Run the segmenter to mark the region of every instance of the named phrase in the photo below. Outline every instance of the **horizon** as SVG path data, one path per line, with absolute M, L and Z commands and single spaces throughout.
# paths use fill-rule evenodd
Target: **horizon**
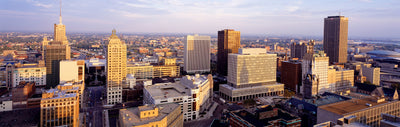
M 121 33 L 151 33 L 182 34 L 186 33 L 195 34 L 216 35 L 217 31 L 224 29 L 234 29 L 240 31 L 242 35 L 267 36 L 294 36 L 323 37 L 323 19 L 329 16 L 338 15 L 344 16 L 349 18 L 349 38 L 386 39 L 399 39 L 397 30 L 400 29 L 398 22 L 400 19 L 400 1 L 391 0 L 387 1 L 365 0 L 343 0 L 339 1 L 331 0 L 322 2 L 320 1 L 300 0 L 292 1 L 240 1 L 236 0 L 208 1 L 198 3 L 188 0 L 151 1 L 139 0 L 133 2 L 125 0 L 107 1 L 99 1 L 90 0 L 86 1 L 69 0 L 62 3 L 62 7 L 63 23 L 66 27 L 67 33 L 108 33 L 114 28 Z M 18 32 L 51 32 L 53 29 L 53 24 L 58 23 L 59 7 L 59 1 L 49 0 L 40 1 L 34 0 L 5 0 L 0 2 L 0 4 L 7 6 L 0 10 L 0 15 L 8 20 L 0 20 L 1 31 Z M 325 5 L 331 5 L 328 7 L 322 7 Z

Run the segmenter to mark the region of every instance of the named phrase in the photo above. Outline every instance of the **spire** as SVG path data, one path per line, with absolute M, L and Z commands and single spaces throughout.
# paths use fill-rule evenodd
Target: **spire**
M 59 24 L 62 24 L 62 17 L 61 12 L 62 4 L 62 0 L 60 0 L 60 11 L 59 20 Z
M 112 35 L 116 35 L 116 30 L 115 27 L 112 31 Z

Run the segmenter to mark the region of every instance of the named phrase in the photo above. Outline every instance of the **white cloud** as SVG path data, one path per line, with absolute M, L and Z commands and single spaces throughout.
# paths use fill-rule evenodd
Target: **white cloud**
M 46 4 L 33 0 L 27 0 L 28 3 L 30 3 L 35 6 L 45 8 L 50 8 L 54 6 L 51 4 Z

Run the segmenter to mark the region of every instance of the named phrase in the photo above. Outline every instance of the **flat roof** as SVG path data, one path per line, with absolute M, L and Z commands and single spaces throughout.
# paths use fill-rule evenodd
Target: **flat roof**
M 345 115 L 345 114 L 361 110 L 368 108 L 371 108 L 366 104 L 371 104 L 372 106 L 370 107 L 372 107 L 383 104 L 387 103 L 389 102 L 385 101 L 378 103 L 374 101 L 371 100 L 371 98 L 365 98 L 361 99 L 353 99 L 336 103 L 326 105 L 318 107 L 321 109 L 332 112 L 336 114 Z
M 164 99 L 173 97 L 190 96 L 191 92 L 191 89 L 183 85 L 178 82 L 174 82 L 176 83 L 160 83 L 148 86 L 145 87 L 145 88 L 149 93 L 153 99 Z
M 141 119 L 140 116 L 140 112 L 138 107 L 132 108 L 122 109 L 121 108 L 119 112 L 122 117 L 122 120 L 125 126 L 135 126 L 140 125 L 147 124 L 151 122 L 159 121 L 161 120 L 177 108 L 180 106 L 178 104 L 170 103 L 168 104 L 164 104 L 156 106 L 157 107 L 159 108 L 159 112 L 158 116 L 154 117 L 150 117 Z M 150 109 L 151 107 L 152 109 L 153 105 L 148 105 Z M 142 108 L 144 108 L 143 106 Z

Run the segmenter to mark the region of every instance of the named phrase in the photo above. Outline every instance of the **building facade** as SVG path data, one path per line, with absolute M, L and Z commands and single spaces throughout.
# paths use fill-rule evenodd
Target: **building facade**
M 270 96 L 276 96 L 283 95 L 284 85 L 276 82 L 276 54 L 267 54 L 265 48 L 240 48 L 239 53 L 233 54 L 229 54 L 228 61 L 228 84 L 220 84 L 220 96 L 230 101 L 240 101 L 257 97 Z
M 127 74 L 126 70 L 127 64 L 127 47 L 125 43 L 120 40 L 116 34 L 116 30 L 114 29 L 110 38 L 109 42 L 107 46 L 107 57 L 106 55 L 107 61 L 106 71 L 107 77 L 107 104 L 112 105 L 116 104 L 117 103 L 122 103 L 122 82 L 125 78 Z
M 60 83 L 73 82 L 84 81 L 85 77 L 85 61 L 83 60 L 64 60 L 60 62 Z
M 380 68 L 376 67 L 372 67 L 371 64 L 365 64 L 361 65 L 362 76 L 365 76 L 366 77 L 366 81 L 368 81 L 373 84 L 376 85 L 380 85 Z
M 55 89 L 51 89 L 47 91 L 45 91 L 42 95 L 42 99 L 40 102 L 40 126 L 42 127 L 59 126 L 67 126 L 78 127 L 79 125 L 79 93 L 73 92 L 74 93 L 69 93 L 68 94 L 66 90 Z
M 302 92 L 303 96 L 311 97 L 312 96 L 326 92 L 328 92 L 331 90 L 329 85 L 328 82 L 328 73 L 329 57 L 326 57 L 326 55 L 324 52 L 320 51 L 319 53 L 308 54 L 304 55 L 302 63 L 302 78 L 303 84 L 300 91 Z
M 281 67 L 281 80 L 285 87 L 286 88 L 292 91 L 299 92 L 300 92 L 300 88 L 302 81 L 302 74 L 301 61 L 291 60 L 289 61 L 283 61 Z
M 148 64 L 140 64 L 136 65 L 128 65 L 127 70 L 127 74 L 131 74 L 134 75 L 135 78 L 140 79 L 149 79 L 159 77 L 157 78 L 166 77 L 179 77 L 180 75 L 180 67 L 175 65 L 170 65 L 166 66 L 160 65 L 162 66 L 155 66 Z
M 188 73 L 198 73 L 209 72 L 210 70 L 210 49 L 211 43 L 210 41 L 211 37 L 209 36 L 189 35 L 188 34 L 185 38 L 184 45 L 184 71 Z
M 329 66 L 328 73 L 328 84 L 330 85 L 331 91 L 331 92 L 336 93 L 349 93 L 352 86 L 353 88 L 354 84 L 354 70 L 352 70 L 344 69 L 338 66 Z
M 240 47 L 240 31 L 235 31 L 231 29 L 227 29 L 219 31 L 218 32 L 218 43 L 217 64 L 217 70 L 220 75 L 222 75 L 226 76 L 227 75 L 228 67 L 227 69 L 228 59 L 228 54 L 231 53 L 238 53 L 238 51 Z
M 6 71 L 7 75 L 6 76 L 6 83 L 9 84 L 10 87 L 13 88 L 20 84 L 20 82 L 35 82 L 35 85 L 40 87 L 41 86 L 45 86 L 46 84 L 46 67 L 35 64 L 19 64 L 13 65 L 9 64 L 8 66 L 7 64 Z
M 348 32 L 348 18 L 343 16 L 328 16 L 328 17 L 324 19 L 324 37 L 323 44 L 324 50 L 329 58 L 329 62 L 332 63 L 345 63 L 347 62 Z

